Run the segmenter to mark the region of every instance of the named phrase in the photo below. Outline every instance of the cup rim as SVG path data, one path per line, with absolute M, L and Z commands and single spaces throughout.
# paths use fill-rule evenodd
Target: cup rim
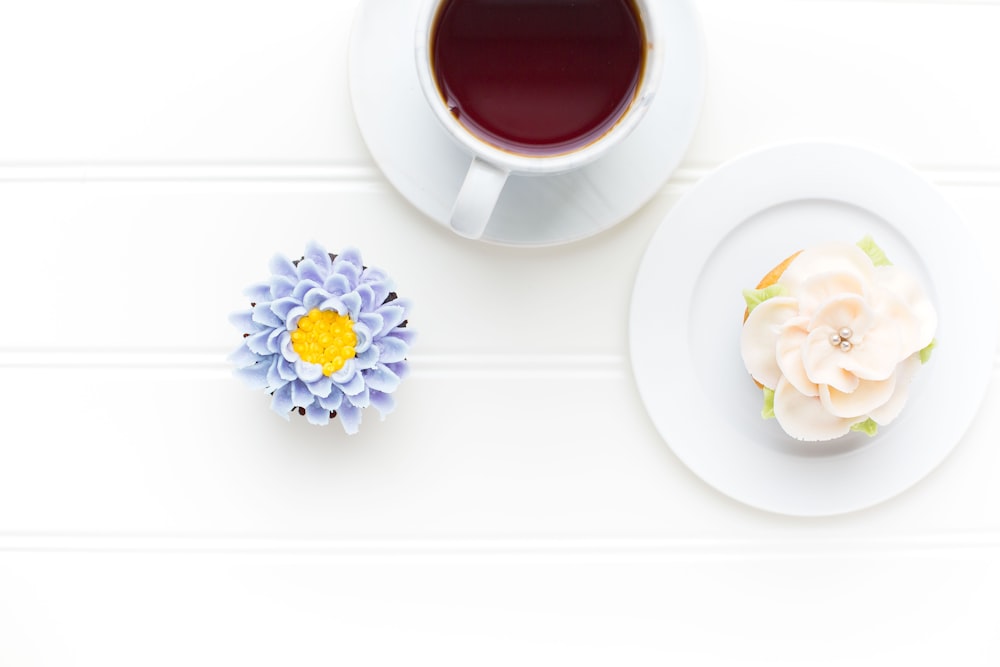
M 651 103 L 660 84 L 664 49 L 659 18 L 654 0 L 633 0 L 639 11 L 646 38 L 646 52 L 642 75 L 633 99 L 621 117 L 602 135 L 585 145 L 565 152 L 551 155 L 529 155 L 503 149 L 474 135 L 449 112 L 432 73 L 430 53 L 430 34 L 440 5 L 447 0 L 422 0 L 415 33 L 415 60 L 417 76 L 424 96 L 434 115 L 450 137 L 469 153 L 513 173 L 532 174 L 553 174 L 578 168 L 596 160 L 622 141 L 638 125 Z

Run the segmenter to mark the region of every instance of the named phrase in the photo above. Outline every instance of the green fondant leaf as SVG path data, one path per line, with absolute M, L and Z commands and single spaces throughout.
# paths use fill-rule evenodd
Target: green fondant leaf
M 870 437 L 876 435 L 878 428 L 878 424 L 870 418 L 869 418 L 864 421 L 855 424 L 850 427 L 852 431 L 857 431 L 866 433 Z
M 763 388 L 763 392 L 764 400 L 761 415 L 763 419 L 770 419 L 775 418 L 774 409 L 774 390 L 764 387 Z
M 919 358 L 922 364 L 927 363 L 931 356 L 932 350 L 936 347 L 937 343 L 936 339 L 933 339 L 927 346 L 919 351 Z
M 745 299 L 748 312 L 752 312 L 757 305 L 771 298 L 785 294 L 786 290 L 781 284 L 777 283 L 761 289 L 747 289 L 742 292 Z
M 857 243 L 858 247 L 862 249 L 869 257 L 875 266 L 890 266 L 892 263 L 887 257 L 885 253 L 874 241 L 870 235 L 867 235 Z

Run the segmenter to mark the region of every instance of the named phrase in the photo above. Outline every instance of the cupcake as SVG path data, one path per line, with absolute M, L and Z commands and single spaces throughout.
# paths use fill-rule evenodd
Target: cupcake
M 229 319 L 243 333 L 243 343 L 228 357 L 236 366 L 235 374 L 253 388 L 266 390 L 271 396 L 271 408 L 287 420 L 294 411 L 313 424 L 324 425 L 336 418 L 349 435 L 358 431 L 364 408 L 374 407 L 382 418 L 394 409 L 393 393 L 408 370 L 406 357 L 413 337 L 406 324 L 410 305 L 406 299 L 397 298 L 392 281 L 382 269 L 364 266 L 359 250 L 350 247 L 335 256 L 316 243 L 310 243 L 301 259 L 294 262 L 279 255 L 270 260 L 271 277 L 244 290 L 250 301 L 250 309 L 233 314 Z
M 764 394 L 763 417 L 773 417 L 787 434 L 801 441 L 827 441 L 858 430 L 874 436 L 880 426 L 888 425 L 900 414 L 907 399 L 909 384 L 923 363 L 928 362 L 937 325 L 937 314 L 923 286 L 909 273 L 893 265 L 869 236 L 857 244 L 826 243 L 796 253 L 770 271 L 756 287 L 745 291 L 746 308 L 740 344 L 744 365 Z

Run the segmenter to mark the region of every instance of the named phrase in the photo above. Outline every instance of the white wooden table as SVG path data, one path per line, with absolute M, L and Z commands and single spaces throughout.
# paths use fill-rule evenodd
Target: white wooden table
M 638 214 L 603 235 L 565 246 L 529 251 L 464 241 L 420 214 L 388 184 L 367 153 L 348 100 L 347 43 L 357 0 L 125 2 L 121 0 L 0 0 L 0 271 L 5 296 L 0 341 L 0 665 L 783 665 L 1000 665 L 1000 384 L 995 376 L 978 418 L 948 460 L 914 488 L 873 509 L 826 519 L 793 519 L 750 509 L 709 488 L 675 458 L 640 406 L 626 350 L 628 302 L 640 258 L 658 224 L 686 190 L 724 160 L 775 141 L 812 137 L 849 140 L 895 156 L 918 168 L 955 205 L 990 258 L 1000 258 L 1000 3 L 995 0 L 699 0 L 708 53 L 707 94 L 697 135 L 675 176 Z M 411 322 L 420 334 L 396 412 L 382 423 L 370 413 L 357 437 L 275 417 L 264 395 L 236 383 L 223 357 L 239 340 L 225 317 L 244 305 L 240 290 L 263 276 L 272 253 L 297 254 L 310 238 L 334 248 L 357 244 L 371 262 L 388 269 L 416 305 Z

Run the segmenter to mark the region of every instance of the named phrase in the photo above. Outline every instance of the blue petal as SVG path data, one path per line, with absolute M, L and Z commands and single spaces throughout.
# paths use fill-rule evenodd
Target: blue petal
M 293 405 L 297 407 L 307 407 L 315 401 L 315 397 L 309 390 L 306 384 L 300 380 L 296 380 L 290 383 L 291 389 L 291 396 Z
M 383 270 L 377 267 L 369 267 L 364 269 L 361 278 L 361 282 L 366 284 L 381 283 L 389 283 L 390 281 L 387 273 Z
M 227 360 L 239 368 L 250 366 L 266 358 L 250 350 L 245 344 L 241 344 L 237 349 L 227 356 Z
M 382 304 L 375 301 L 376 296 L 374 290 L 369 285 L 361 284 L 355 291 L 361 299 L 361 312 L 373 311 L 378 306 Z
M 279 350 L 282 357 L 289 362 L 293 363 L 299 360 L 300 358 L 299 354 L 295 351 L 292 345 L 290 333 L 287 331 L 283 331 L 279 340 Z
M 388 281 L 383 281 L 381 282 L 371 283 L 371 286 L 375 295 L 376 306 L 381 305 L 385 303 L 388 298 L 390 293 L 392 290 L 392 284 Z
M 307 384 L 311 393 L 320 398 L 329 396 L 333 388 L 333 383 L 330 377 L 324 375 L 319 380 L 312 382 L 308 382 Z
M 332 294 L 339 296 L 351 291 L 352 287 L 349 281 L 343 274 L 333 273 L 324 282 L 322 287 Z
M 348 313 L 347 308 L 339 298 L 335 296 L 331 296 L 319 305 L 320 310 L 334 311 L 341 315 L 345 315 Z
M 268 301 L 271 297 L 271 290 L 270 285 L 266 282 L 259 282 L 261 283 L 256 283 L 244 289 L 243 294 L 247 296 L 251 302 L 258 303 Z
M 356 353 L 354 360 L 359 370 L 369 369 L 375 366 L 380 360 L 380 354 L 379 349 L 373 345 L 360 353 Z
M 291 294 L 298 282 L 284 276 L 273 276 L 270 280 L 271 300 L 276 300 L 287 296 Z
M 321 285 L 326 277 L 311 259 L 307 258 L 299 262 L 297 268 L 299 280 L 312 280 Z
M 315 241 L 310 241 L 305 248 L 304 257 L 312 261 L 320 270 L 324 276 L 329 274 L 332 265 L 332 261 L 327 250 Z
M 394 410 L 395 406 L 395 400 L 393 396 L 376 390 L 370 390 L 370 404 L 377 409 L 382 418 Z
M 384 331 L 384 318 L 376 312 L 364 312 L 359 317 L 359 322 L 363 323 L 366 326 L 373 336 L 377 336 Z
M 362 417 L 362 410 L 345 401 L 338 412 L 338 416 L 344 429 L 347 434 L 354 434 L 358 432 Z
M 280 415 L 287 420 L 290 418 L 290 412 L 294 407 L 291 396 L 291 389 L 292 385 L 289 383 L 275 390 L 272 395 L 271 408 Z
M 314 308 L 319 308 L 323 302 L 330 298 L 330 294 L 322 287 L 316 287 L 309 290 L 303 297 L 303 306 L 307 311 L 311 311 Z
M 257 323 L 253 321 L 253 312 L 249 310 L 245 311 L 241 311 L 230 314 L 228 318 L 231 323 L 242 333 L 250 333 L 258 331 L 261 327 Z
M 336 384 L 348 382 L 357 372 L 356 364 L 354 359 L 347 359 L 342 367 L 331 376 L 332 381 Z
M 318 364 L 304 361 L 300 359 L 294 363 L 296 373 L 303 382 L 314 382 L 320 379 L 323 375 L 322 366 Z
M 373 337 L 369 328 L 362 322 L 355 322 L 352 329 L 356 336 L 355 351 L 360 354 L 370 348 Z
M 363 267 L 363 260 L 359 249 L 355 247 L 346 247 L 341 253 L 337 255 L 337 261 L 334 263 L 347 263 L 357 269 L 359 277 Z
M 258 354 L 266 356 L 271 354 L 267 344 L 267 340 L 273 330 L 269 329 L 264 329 L 244 339 L 246 346 L 252 351 Z
M 409 349 L 409 345 L 403 340 L 395 335 L 387 335 L 376 341 L 375 346 L 379 348 L 380 358 L 383 362 L 392 362 L 401 361 L 405 359 Z
M 353 264 L 348 262 L 341 262 L 341 256 L 338 256 L 337 261 L 334 261 L 333 272 L 344 276 L 347 280 L 352 290 L 358 285 L 361 269 Z
M 275 354 L 280 353 L 280 338 L 282 335 L 288 333 L 282 328 L 280 329 L 273 329 L 267 340 L 267 346 L 270 353 Z
M 382 306 L 376 311 L 383 317 L 384 323 L 384 331 L 388 331 L 397 326 L 406 319 L 406 311 L 403 304 L 399 304 L 400 298 L 388 304 Z
M 287 277 L 293 279 L 297 279 L 297 272 L 295 266 L 292 261 L 285 257 L 280 255 L 276 255 L 269 261 L 269 268 L 273 275 Z
M 306 407 L 306 418 L 309 423 L 314 425 L 323 426 L 328 424 L 330 420 L 330 411 L 322 407 L 318 402 L 314 402 L 314 403 Z
M 370 267 L 364 271 L 361 279 L 362 283 L 369 285 L 372 289 L 375 295 L 376 306 L 383 304 L 394 288 L 394 283 L 385 272 L 378 268 Z
M 288 379 L 281 377 L 280 370 L 280 365 L 281 359 L 277 357 L 271 357 L 267 373 L 267 380 L 268 386 L 272 389 L 283 386 L 288 383 Z
M 251 366 L 240 368 L 234 370 L 234 375 L 251 388 L 256 389 L 262 389 L 268 387 L 267 374 L 269 365 L 266 363 L 259 363 Z
M 337 382 L 335 379 L 334 382 L 343 393 L 348 396 L 357 395 L 365 389 L 365 381 L 360 372 L 356 371 L 347 382 Z
M 411 347 L 416 337 L 416 332 L 411 328 L 407 327 L 399 328 L 401 327 L 396 327 L 385 334 L 399 339 Z
M 283 320 L 273 313 L 271 309 L 265 304 L 261 304 L 253 309 L 252 319 L 259 324 L 270 327 L 279 327 L 284 324 Z
M 371 369 L 363 371 L 363 375 L 366 383 L 371 388 L 384 393 L 391 393 L 397 389 L 400 383 L 400 378 L 384 364 L 380 364 Z
M 292 296 L 301 300 L 308 291 L 317 287 L 321 287 L 321 284 L 312 280 L 303 280 L 296 284 L 292 292 Z
M 288 312 L 285 322 L 285 328 L 289 331 L 294 331 L 297 327 L 299 319 L 303 316 L 307 314 L 307 312 L 304 307 L 298 306 Z
M 362 300 L 357 291 L 352 291 L 342 296 L 341 300 L 346 307 L 348 312 L 347 313 L 353 321 L 358 321 L 361 310 Z
M 284 322 L 287 318 L 290 311 L 297 306 L 301 306 L 301 302 L 293 297 L 287 296 L 271 302 L 270 307 L 273 313 Z
M 405 379 L 409 374 L 410 370 L 408 361 L 387 363 L 384 365 L 401 379 Z
M 289 361 L 283 357 L 279 357 L 276 366 L 277 373 L 280 378 L 285 381 L 292 381 L 298 377 L 294 367 L 294 363 Z
M 364 408 L 368 406 L 370 402 L 369 390 L 366 386 L 362 391 L 354 395 L 347 395 L 346 397 L 349 403 L 354 406 L 360 408 Z
M 317 397 L 317 403 L 325 409 L 329 411 L 335 411 L 340 409 L 343 401 L 343 394 L 338 390 L 333 390 L 327 397 Z

